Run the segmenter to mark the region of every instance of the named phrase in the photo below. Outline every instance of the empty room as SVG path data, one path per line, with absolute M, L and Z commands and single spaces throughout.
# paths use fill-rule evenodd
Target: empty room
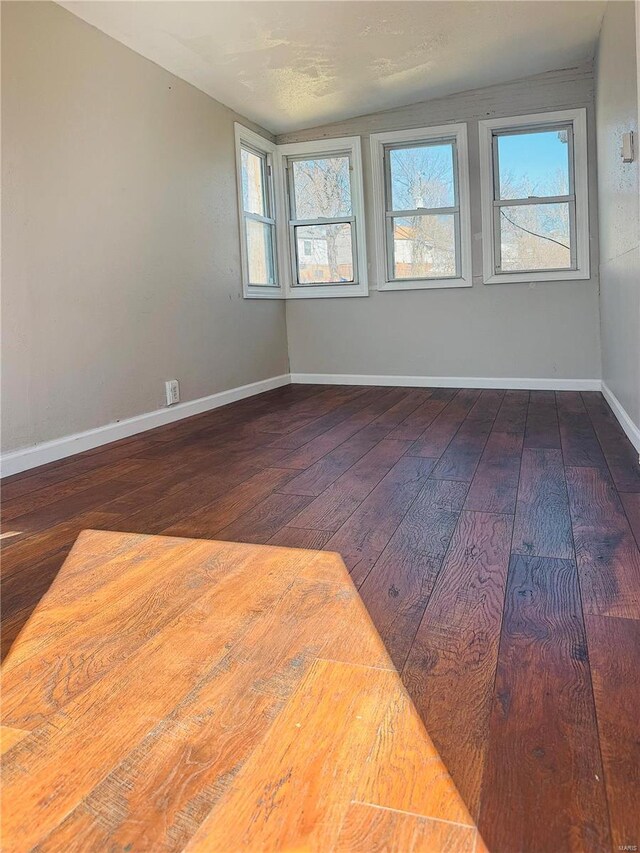
M 615 853 L 640 849 L 640 1 L 624 0 L 1 0 L 2 255 L 0 848 L 7 853 L 332 853 Z

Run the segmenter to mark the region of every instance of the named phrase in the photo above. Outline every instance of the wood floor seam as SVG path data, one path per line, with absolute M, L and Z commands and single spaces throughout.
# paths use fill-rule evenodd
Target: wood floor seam
M 465 823 L 453 821 L 442 818 L 434 817 L 428 814 L 409 811 L 366 801 L 352 800 L 352 804 L 357 805 L 361 805 L 376 809 L 403 814 L 427 820 L 438 822 L 466 828 L 475 829 L 474 823 Z

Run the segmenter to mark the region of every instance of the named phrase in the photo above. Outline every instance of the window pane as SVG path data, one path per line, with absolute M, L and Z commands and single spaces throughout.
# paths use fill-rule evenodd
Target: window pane
M 500 207 L 499 218 L 502 272 L 513 271 L 559 269 L 567 269 L 571 267 L 569 209 L 569 204 L 538 204 Z
M 302 284 L 321 283 L 350 283 L 354 280 L 351 226 L 348 222 L 336 224 L 305 226 L 296 226 L 295 231 L 298 271 L 298 282 Z
M 499 199 L 523 199 L 532 196 L 550 196 L 567 195 L 569 191 L 569 130 L 565 128 L 497 136 L 499 173 Z
M 268 216 L 264 183 L 263 158 L 245 148 L 241 149 L 243 207 L 245 212 L 256 214 L 263 216 Z
M 407 279 L 452 277 L 457 276 L 455 244 L 455 218 L 453 214 L 445 215 L 426 215 L 393 219 L 393 278 L 398 280 Z
M 253 285 L 275 285 L 275 280 L 273 254 L 272 225 L 250 219 L 246 219 L 247 256 L 249 283 Z
M 290 163 L 293 172 L 295 219 L 307 219 L 347 217 L 352 215 L 349 157 L 345 155 L 305 160 L 295 160 Z
M 422 208 L 450 207 L 455 205 L 455 195 L 453 171 L 453 144 L 438 144 L 436 145 L 425 145 L 408 148 L 393 148 L 388 150 L 391 190 L 391 210 L 413 210 Z

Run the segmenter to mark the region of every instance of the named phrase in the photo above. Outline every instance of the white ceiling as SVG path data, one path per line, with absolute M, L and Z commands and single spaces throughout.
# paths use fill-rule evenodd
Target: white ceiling
M 213 1 L 73 0 L 59 4 L 96 27 L 264 127 L 276 133 L 317 125 L 547 71 L 570 67 L 593 57 L 605 4 L 596 0 L 483 0 L 470 2 L 431 0 L 261 0 Z

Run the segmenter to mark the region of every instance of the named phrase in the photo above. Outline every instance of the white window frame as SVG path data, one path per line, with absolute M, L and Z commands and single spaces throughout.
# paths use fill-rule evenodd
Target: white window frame
M 485 284 L 516 283 L 529 283 L 533 281 L 550 281 L 583 280 L 590 278 L 590 257 L 586 108 L 582 108 L 479 121 L 483 248 L 483 280 Z M 500 236 L 495 224 L 495 209 L 500 206 L 495 196 L 496 178 L 494 164 L 494 131 L 520 131 L 544 129 L 546 124 L 550 128 L 568 124 L 572 125 L 573 155 L 569 162 L 570 179 L 569 194 L 570 204 L 575 204 L 575 214 L 571 235 L 571 251 L 575 258 L 575 266 L 570 269 L 511 272 L 499 272 L 496 267 L 497 258 L 496 241 Z M 554 199 L 550 197 L 533 197 L 535 203 L 553 203 Z M 567 197 L 559 197 L 554 200 L 565 202 Z
M 239 224 L 243 294 L 245 298 L 270 299 L 284 299 L 282 283 L 278 229 L 278 218 L 279 205 L 276 197 L 277 175 L 277 146 L 265 138 L 246 127 L 234 122 L 238 208 L 238 220 Z M 246 218 L 253 219 L 274 225 L 273 256 L 275 285 L 256 285 L 250 283 L 246 231 Z M 271 217 L 265 217 L 245 213 L 242 186 L 242 162 L 241 151 L 243 147 L 265 156 L 267 166 L 265 190 Z
M 279 243 L 288 253 L 290 262 L 281 264 L 281 275 L 284 285 L 285 299 L 368 297 L 367 257 L 364 210 L 363 171 L 362 167 L 361 140 L 358 136 L 285 144 L 277 147 L 280 177 L 280 190 L 284 205 L 281 209 L 286 212 L 277 225 L 280 237 Z M 351 226 L 354 266 L 354 282 L 330 284 L 297 284 L 296 248 L 293 228 L 298 222 L 291 218 L 287 164 L 290 158 L 307 157 L 326 157 L 334 154 L 349 154 L 350 162 L 352 217 L 339 217 L 337 221 L 350 220 Z
M 378 291 L 394 291 L 462 287 L 472 287 L 472 254 L 467 123 L 458 123 L 374 134 L 370 137 L 373 185 L 373 210 L 375 221 L 375 231 L 377 286 Z M 387 222 L 391 214 L 386 167 L 386 150 L 389 146 L 439 142 L 453 143 L 454 158 L 453 169 L 457 203 L 451 208 L 420 210 L 424 214 L 453 213 L 456 219 L 456 251 L 458 256 L 459 276 L 443 278 L 392 279 L 391 247 Z

